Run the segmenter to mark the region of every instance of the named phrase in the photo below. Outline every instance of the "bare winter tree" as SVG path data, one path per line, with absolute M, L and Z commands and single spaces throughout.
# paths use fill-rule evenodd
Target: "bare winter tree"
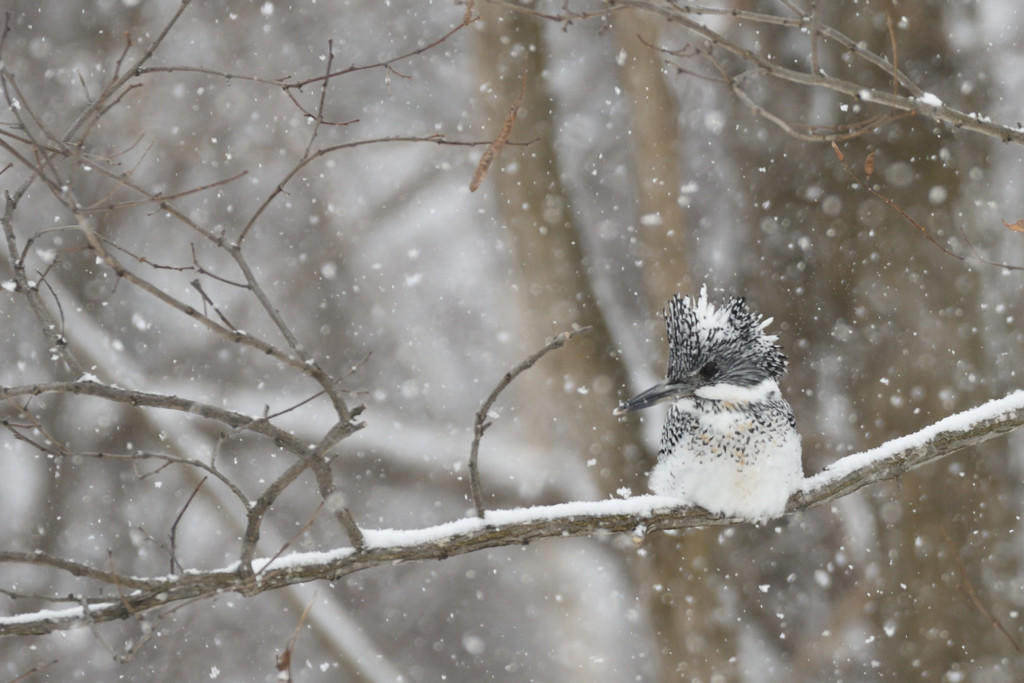
M 808 680 L 862 675 L 880 662 L 895 676 L 1020 675 L 1021 549 L 1014 535 L 1021 490 L 1018 435 L 979 447 L 1024 425 L 1019 369 L 1020 194 L 1011 178 L 1024 136 L 1008 93 L 1020 92 L 976 65 L 1024 55 L 971 41 L 957 23 L 1006 24 L 1006 15 L 789 1 L 708 7 L 679 2 L 469 3 L 456 7 L 197 6 L 187 1 L 89 7 L 73 22 L 56 4 L 14 3 L 0 38 L 3 344 L 0 472 L 0 670 L 7 681 L 88 671 L 170 680 L 278 674 L 286 680 L 478 679 L 508 671 L 524 678 Z M 702 283 L 746 291 L 779 321 L 794 370 L 788 385 L 804 438 L 808 476 L 777 523 L 757 527 L 643 494 L 660 423 L 612 418 L 617 399 L 663 371 L 660 308 L 670 294 Z

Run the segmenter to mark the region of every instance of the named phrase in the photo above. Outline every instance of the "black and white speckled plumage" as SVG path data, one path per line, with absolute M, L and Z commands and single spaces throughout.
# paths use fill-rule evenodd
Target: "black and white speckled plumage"
M 665 313 L 670 351 L 668 373 L 668 379 L 682 379 L 698 371 L 709 362 L 717 362 L 721 372 L 715 379 L 716 383 L 726 382 L 740 386 L 752 386 L 767 378 L 778 379 L 785 370 L 787 360 L 776 343 L 777 336 L 764 334 L 764 328 L 773 321 L 749 310 L 744 298 L 732 298 L 724 307 L 716 308 L 707 301 L 706 288 L 702 288 L 700 297 L 695 300 L 677 295 L 670 301 Z
M 802 478 L 800 441 L 791 407 L 782 397 L 777 384 L 787 365 L 774 336 L 763 333 L 770 321 L 749 310 L 743 299 L 734 298 L 718 309 L 708 302 L 704 287 L 698 298 L 674 296 L 666 311 L 670 354 L 667 380 L 621 404 L 616 413 L 644 408 L 662 401 L 673 401 L 663 431 L 659 460 L 648 481 L 654 493 L 681 499 L 719 513 L 760 522 L 783 513 L 788 498 Z

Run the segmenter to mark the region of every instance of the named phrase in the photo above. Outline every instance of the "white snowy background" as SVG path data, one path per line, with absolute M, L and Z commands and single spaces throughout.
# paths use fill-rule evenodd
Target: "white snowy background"
M 393 141 L 336 151 L 308 164 L 256 221 L 244 248 L 257 276 L 305 348 L 365 407 L 365 428 L 338 446 L 338 483 L 358 524 L 369 529 L 418 529 L 463 518 L 471 511 L 466 476 L 474 413 L 502 375 L 551 336 L 577 323 L 601 326 L 546 357 L 500 397 L 480 454 L 486 504 L 497 509 L 640 495 L 657 449 L 661 413 L 616 420 L 615 403 L 663 375 L 666 351 L 660 309 L 673 291 L 745 295 L 773 324 L 791 363 L 781 385 L 797 416 L 808 473 L 1022 387 L 1022 273 L 947 256 L 885 204 L 854 186 L 828 144 L 796 141 L 734 100 L 726 87 L 676 70 L 699 65 L 654 52 L 635 37 L 677 50 L 695 39 L 674 26 L 627 13 L 562 25 L 480 2 L 483 19 L 417 56 L 332 80 L 324 116 L 350 125 L 321 127 L 318 148 L 379 137 L 443 135 L 450 140 L 492 140 L 519 90 L 523 61 L 529 61 L 527 94 L 511 139 L 532 146 L 507 146 L 477 193 L 467 190 L 482 148 Z M 124 662 L 117 659 L 147 634 L 133 621 L 0 641 L 0 678 L 7 680 L 51 661 L 32 680 L 273 680 L 274 660 L 312 600 L 294 655 L 295 680 L 708 680 L 1021 680 L 1024 660 L 967 595 L 967 582 L 1018 643 L 1024 641 L 1024 547 L 1018 539 L 1024 496 L 1024 436 L 1013 434 L 763 528 L 744 525 L 654 534 L 639 548 L 628 536 L 552 539 L 427 563 L 381 568 L 247 598 L 231 594 L 185 606 L 155 623 L 156 633 Z M 212 335 L 100 266 L 68 227 L 75 221 L 38 182 L 21 201 L 14 223 L 19 240 L 39 234 L 28 261 L 48 273 L 71 344 L 106 383 L 197 399 L 254 416 L 291 407 L 315 391 L 308 378 Z M 284 92 L 265 83 L 171 70 L 147 75 L 91 132 L 89 154 L 113 155 L 153 192 L 175 193 L 248 171 L 240 180 L 175 201 L 192 220 L 235 235 L 302 155 L 313 128 Z M 138 576 L 167 572 L 167 531 L 199 480 L 193 472 L 114 460 L 47 457 L 5 432 L 0 435 L 0 550 L 38 550 Z M 191 66 L 270 79 L 321 76 L 332 39 L 336 68 L 375 63 L 430 45 L 462 21 L 464 6 L 446 2 L 299 1 L 194 3 L 174 27 L 148 66 Z M 1024 265 L 1024 235 L 1002 227 L 1024 217 L 1024 148 L 906 116 L 844 146 L 855 168 L 875 149 L 875 177 L 888 195 L 954 252 Z M 126 39 L 152 40 L 180 4 L 175 1 L 13 2 L 3 64 L 44 126 L 63 132 L 110 78 Z M 1024 105 L 1024 10 L 1013 0 L 913 3 L 896 33 L 901 68 L 941 102 L 1013 123 Z M 180 415 L 58 394 L 31 403 L 56 436 L 83 452 L 176 451 L 207 459 L 213 451 L 241 485 L 255 491 L 285 466 L 274 446 Z M 194 248 L 203 266 L 231 275 L 229 260 L 153 205 L 98 214 L 101 232 L 121 247 L 158 264 L 189 266 Z M 234 561 L 245 514 L 214 482 L 206 482 L 178 527 L 179 560 L 188 568 L 217 569 Z M 23 297 L 0 290 L 0 385 L 71 379 L 54 360 Z M 307 474 L 274 506 L 258 554 L 270 557 L 304 526 L 319 501 Z M 800 122 L 843 121 L 851 104 L 832 93 L 777 87 L 756 93 Z M 822 18 L 885 55 L 890 41 L 880 6 L 826 0 Z M 72 577 L 30 566 L 0 562 L 0 589 L 23 595 L 64 595 L 84 590 Z M 204 288 L 237 327 L 279 340 L 247 291 L 205 281 Z M 330 426 L 330 407 L 321 399 L 281 417 L 278 424 L 310 439 Z M 349 541 L 326 515 L 300 534 L 293 550 L 331 552 Z M 200 309 L 192 272 L 148 268 L 124 257 L 159 285 Z M 807 39 L 782 29 L 759 36 L 775 53 L 806 60 Z M 71 177 L 80 198 L 99 202 L 110 187 L 81 164 Z M 0 593 L 0 616 L 56 605 Z M 885 78 L 839 60 L 822 68 L 885 87 Z M 13 192 L 29 175 L 20 164 L 0 174 L 0 192 Z M 315 110 L 320 83 L 292 95 Z M 754 2 L 752 9 L 779 12 L 779 3 Z M 0 281 L 12 277 L 8 257 L 0 261 Z M 12 132 L 6 103 L 0 132 Z

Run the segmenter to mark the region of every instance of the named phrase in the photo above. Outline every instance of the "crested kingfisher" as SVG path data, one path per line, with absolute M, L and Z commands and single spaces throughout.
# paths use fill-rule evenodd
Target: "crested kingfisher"
M 761 523 L 783 514 L 788 500 L 803 478 L 800 439 L 791 407 L 781 395 L 778 383 L 787 362 L 773 335 L 765 334 L 764 328 L 773 321 L 751 311 L 743 298 L 734 298 L 717 308 L 708 301 L 705 286 L 697 298 L 674 296 L 665 312 L 669 346 L 667 379 L 620 404 L 614 412 L 619 415 L 671 400 L 662 436 L 658 460 L 649 477 L 649 486 L 656 495 L 673 497 L 715 513 Z

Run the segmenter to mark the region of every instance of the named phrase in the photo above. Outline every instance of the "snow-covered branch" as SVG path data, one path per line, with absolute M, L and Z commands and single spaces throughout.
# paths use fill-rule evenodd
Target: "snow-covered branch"
M 351 573 L 394 564 L 447 558 L 490 548 L 527 544 L 540 538 L 590 536 L 606 533 L 631 533 L 639 542 L 649 533 L 662 530 L 737 523 L 697 508 L 677 505 L 673 499 L 655 496 L 640 496 L 628 498 L 487 511 L 483 518 L 473 516 L 430 527 L 404 530 L 387 529 L 363 530 L 364 548 L 347 547 L 325 552 L 306 552 L 253 561 L 254 576 L 247 576 L 234 565 L 215 571 L 189 571 L 180 575 L 114 581 L 107 572 L 77 564 L 63 568 L 74 574 L 117 584 L 121 594 L 117 599 L 59 610 L 45 610 L 0 618 L 0 635 L 33 635 L 134 616 L 181 602 L 231 591 L 250 596 L 289 585 L 316 580 L 334 580 Z M 886 443 L 874 449 L 844 457 L 820 473 L 806 479 L 801 489 L 790 498 L 788 513 L 811 509 L 874 483 L 893 479 L 922 465 L 1019 428 L 1024 422 L 1024 391 L 1017 392 L 944 419 L 917 432 Z M 45 557 L 20 553 L 0 553 L 0 562 L 62 566 Z

